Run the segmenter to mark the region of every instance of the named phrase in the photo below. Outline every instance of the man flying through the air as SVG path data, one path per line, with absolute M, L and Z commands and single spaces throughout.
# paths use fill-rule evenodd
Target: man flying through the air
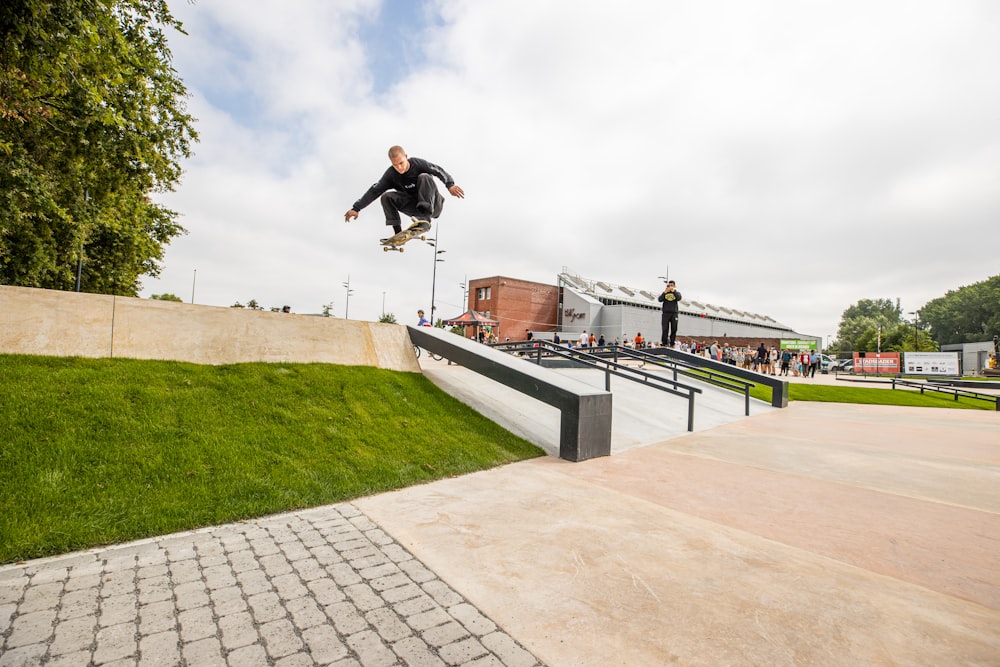
M 450 194 L 459 198 L 464 198 L 464 190 L 456 185 L 453 178 L 441 167 L 420 158 L 409 158 L 401 146 L 392 146 L 388 153 L 392 165 L 345 214 L 345 223 L 357 218 L 360 211 L 379 197 L 386 217 L 386 225 L 392 226 L 396 234 L 402 231 L 400 212 L 414 219 L 415 224 L 430 230 L 432 219 L 439 217 L 445 201 L 434 181 L 434 176 L 442 181 Z

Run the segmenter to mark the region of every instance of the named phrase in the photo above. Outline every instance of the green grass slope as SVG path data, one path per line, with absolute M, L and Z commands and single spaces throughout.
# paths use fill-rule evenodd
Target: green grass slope
M 249 364 L 206 366 L 175 362 L 0 355 L 0 562 L 10 562 L 350 499 L 542 455 L 542 450 L 512 434 L 436 388 L 422 375 L 367 368 L 314 364 Z

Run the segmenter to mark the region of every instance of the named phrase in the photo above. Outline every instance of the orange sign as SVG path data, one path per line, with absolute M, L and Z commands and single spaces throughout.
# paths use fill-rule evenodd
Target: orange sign
M 893 352 L 886 352 L 882 353 L 872 352 L 866 352 L 864 353 L 854 352 L 854 373 L 887 374 L 898 374 L 900 371 L 900 357 L 899 353 Z

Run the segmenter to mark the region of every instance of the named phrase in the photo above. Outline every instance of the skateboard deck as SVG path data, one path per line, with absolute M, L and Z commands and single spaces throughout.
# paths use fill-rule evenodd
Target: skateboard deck
M 382 246 L 384 251 L 394 251 L 403 252 L 403 246 L 408 242 L 415 239 L 426 240 L 426 232 L 430 230 L 431 226 L 429 222 L 424 221 L 420 221 L 415 218 L 410 219 L 414 222 L 408 228 L 390 237 L 379 240 Z

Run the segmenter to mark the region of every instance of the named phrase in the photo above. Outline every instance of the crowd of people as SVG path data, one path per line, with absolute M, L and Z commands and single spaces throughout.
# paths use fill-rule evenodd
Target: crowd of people
M 821 368 L 821 356 L 819 351 L 784 349 L 762 343 L 757 347 L 720 344 L 716 341 L 675 341 L 672 347 L 677 350 L 697 355 L 764 374 L 778 376 L 813 377 Z M 557 332 L 553 337 L 553 342 L 571 349 L 588 348 L 600 348 L 613 345 L 639 349 L 662 347 L 660 343 L 648 340 L 639 332 L 633 337 L 628 335 L 608 341 L 602 334 L 598 336 L 591 332 L 583 331 L 577 339 L 563 340 Z

